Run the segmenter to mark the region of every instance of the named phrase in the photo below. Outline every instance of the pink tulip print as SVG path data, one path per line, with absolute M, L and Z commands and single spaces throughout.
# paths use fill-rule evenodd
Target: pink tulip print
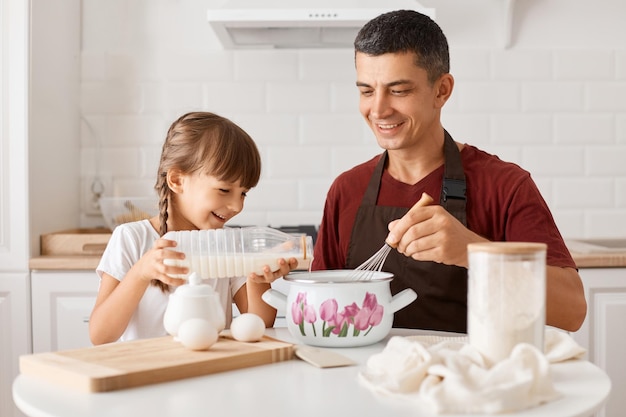
M 359 332 L 365 330 L 370 331 L 375 326 L 381 323 L 383 316 L 383 307 L 377 303 L 376 296 L 370 293 L 366 293 L 366 294 L 362 309 L 355 315 L 354 322 L 355 332 Z
M 298 325 L 301 333 L 304 337 L 305 333 L 304 322 L 311 323 L 314 335 L 316 335 L 316 330 L 314 324 L 313 324 L 317 319 L 314 307 L 308 304 L 306 298 L 306 293 L 298 293 L 296 299 L 292 305 L 291 309 L 292 311 L 292 318 L 294 323 Z
M 319 307 L 319 317 L 322 322 L 322 337 L 329 337 L 333 335 L 340 337 L 346 337 L 350 334 L 355 337 L 360 335 L 364 331 L 363 336 L 367 335 L 373 328 L 381 323 L 384 313 L 384 307 L 377 302 L 376 295 L 371 293 L 367 293 L 360 308 L 355 302 L 345 306 L 340 311 L 338 303 L 334 298 L 328 299 L 322 302 Z M 302 335 L 306 336 L 305 323 L 310 323 L 313 331 L 313 336 L 317 335 L 315 324 L 317 316 L 314 306 L 307 303 L 306 297 L 306 293 L 298 293 L 296 299 L 291 306 L 292 318 L 293 322 L 298 325 Z M 349 331 L 352 326 L 352 332 Z

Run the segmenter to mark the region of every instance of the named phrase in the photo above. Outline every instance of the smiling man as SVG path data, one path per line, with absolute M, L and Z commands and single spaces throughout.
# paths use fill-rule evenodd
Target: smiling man
M 441 124 L 441 110 L 453 92 L 454 78 L 449 72 L 449 56 L 447 40 L 439 26 L 430 18 L 415 11 L 401 10 L 381 15 L 367 23 L 359 32 L 355 41 L 356 84 L 360 94 L 360 111 L 384 152 L 340 175 L 333 183 L 328 193 L 314 254 L 312 269 L 330 269 L 355 268 L 377 251 L 386 241 L 398 249 L 391 252 L 383 269 L 396 275 L 391 285 L 394 294 L 405 288 L 413 288 L 418 294 L 418 300 L 395 314 L 393 326 L 462 332 L 466 331 L 467 309 L 467 243 L 487 241 L 509 241 L 542 242 L 548 244 L 547 263 L 546 323 L 572 332 L 580 327 L 587 312 L 582 283 L 572 258 L 564 243 L 550 211 L 529 173 L 513 163 L 506 162 L 473 146 L 454 141 Z M 420 198 L 423 192 L 431 196 L 439 203 L 408 211 Z

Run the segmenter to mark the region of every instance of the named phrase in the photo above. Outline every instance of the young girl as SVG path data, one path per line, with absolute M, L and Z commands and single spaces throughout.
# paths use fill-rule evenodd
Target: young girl
M 160 238 L 168 231 L 215 229 L 220 228 L 243 209 L 245 194 L 259 182 L 261 165 L 260 156 L 256 145 L 246 132 L 229 120 L 214 114 L 205 112 L 196 112 L 183 115 L 171 125 L 164 143 L 155 187 L 159 196 L 159 215 L 147 220 L 122 224 L 115 228 L 96 271 L 100 278 L 100 287 L 89 324 L 90 337 L 93 345 L 167 335 L 163 325 L 163 319 L 170 291 L 186 281 L 171 276 L 188 273 L 187 268 L 164 265 L 164 259 L 184 259 L 185 255 L 174 250 L 176 242 Z M 262 276 L 252 273 L 247 277 L 208 280 L 221 298 L 225 312 L 227 328 L 232 318 L 232 301 L 241 312 L 250 312 L 259 315 L 268 327 L 273 326 L 276 310 L 261 301 L 261 294 L 270 287 L 270 283 L 297 266 L 297 259 L 279 259 L 279 270 L 273 271 L 266 265 Z

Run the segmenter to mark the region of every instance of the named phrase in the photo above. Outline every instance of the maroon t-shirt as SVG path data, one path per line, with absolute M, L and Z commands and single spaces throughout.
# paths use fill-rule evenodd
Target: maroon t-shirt
M 506 162 L 475 147 L 465 144 L 461 156 L 467 184 L 467 224 L 469 229 L 481 236 L 492 241 L 542 242 L 548 244 L 547 265 L 576 268 L 575 264 L 565 244 L 549 209 L 529 173 L 515 164 Z M 355 216 L 380 155 L 372 159 L 339 175 L 331 186 L 326 199 L 323 218 L 316 242 L 312 270 L 344 268 Z M 441 191 L 444 166 L 442 165 L 416 184 L 410 185 L 397 181 L 384 170 L 377 204 L 382 206 L 411 207 L 425 191 L 438 202 Z

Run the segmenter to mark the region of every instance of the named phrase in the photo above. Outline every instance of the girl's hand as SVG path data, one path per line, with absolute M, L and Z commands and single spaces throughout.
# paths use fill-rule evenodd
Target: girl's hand
M 270 267 L 266 264 L 263 268 L 264 275 L 259 275 L 255 273 L 249 273 L 248 279 L 256 283 L 270 283 L 283 276 L 287 274 L 292 270 L 296 268 L 298 264 L 297 258 L 289 258 L 289 260 L 285 260 L 283 257 L 278 260 L 279 269 L 275 271 L 271 271 Z
M 172 277 L 178 275 L 184 275 L 189 272 L 187 267 L 181 267 L 164 264 L 166 259 L 179 260 L 185 259 L 185 254 L 171 249 L 177 245 L 177 242 L 161 238 L 156 240 L 151 249 L 145 253 L 137 263 L 132 268 L 141 280 L 149 281 L 155 279 L 169 285 L 178 286 L 184 284 L 186 280 Z

